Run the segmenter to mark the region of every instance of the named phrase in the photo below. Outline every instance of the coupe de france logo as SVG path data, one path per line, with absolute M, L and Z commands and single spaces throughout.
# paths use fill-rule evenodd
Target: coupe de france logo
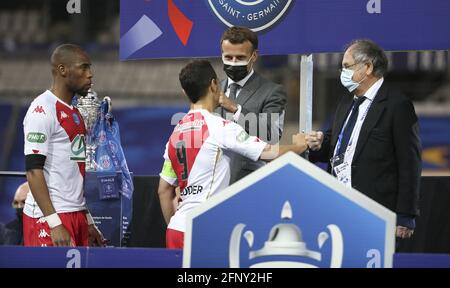
M 320 266 L 324 267 L 337 268 L 341 268 L 344 251 L 344 238 L 341 230 L 338 225 L 332 224 L 327 225 L 324 230 L 317 235 L 317 246 L 325 251 L 316 251 L 308 249 L 307 243 L 304 242 L 302 231 L 299 226 L 291 222 L 293 216 L 293 212 L 289 201 L 286 201 L 281 211 L 281 221 L 273 226 L 267 239 L 263 247 L 259 249 L 249 251 L 244 257 L 251 261 L 250 268 L 316 268 Z M 255 236 L 253 231 L 249 230 L 244 223 L 239 223 L 234 228 L 230 236 L 229 253 L 229 260 L 230 268 L 241 268 L 240 260 L 242 256 L 241 239 L 244 238 L 248 246 L 246 250 L 253 248 Z M 325 245 L 327 242 L 331 242 L 331 244 Z
M 209 6 L 216 16 L 226 25 L 230 27 L 233 26 L 245 26 L 256 32 L 265 30 L 277 23 L 287 11 L 291 4 L 292 0 L 207 0 Z

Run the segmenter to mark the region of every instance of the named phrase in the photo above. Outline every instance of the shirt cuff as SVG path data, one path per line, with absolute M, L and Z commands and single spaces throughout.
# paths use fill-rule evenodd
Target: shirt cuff
M 237 111 L 234 113 L 233 118 L 232 116 L 234 122 L 237 122 L 241 113 L 242 109 L 242 106 L 238 104 L 237 105 Z
M 398 226 L 402 226 L 411 229 L 415 229 L 415 217 L 413 216 L 401 214 L 397 214 L 397 224 Z

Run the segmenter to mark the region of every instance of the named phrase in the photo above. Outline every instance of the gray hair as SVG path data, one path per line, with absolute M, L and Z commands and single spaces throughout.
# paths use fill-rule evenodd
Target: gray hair
M 387 70 L 388 66 L 388 60 L 384 50 L 380 47 L 374 42 L 370 40 L 366 39 L 359 39 L 353 41 L 346 46 L 346 50 L 352 46 L 352 55 L 355 61 L 359 63 L 372 63 L 374 68 L 373 73 L 376 77 L 383 77 Z

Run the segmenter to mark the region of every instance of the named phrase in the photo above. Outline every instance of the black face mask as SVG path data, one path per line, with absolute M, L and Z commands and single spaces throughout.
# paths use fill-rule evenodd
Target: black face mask
M 23 216 L 23 208 L 15 208 L 16 212 L 16 216 L 20 223 L 22 222 Z
M 247 65 L 232 66 L 227 64 L 224 64 L 224 70 L 227 76 L 234 81 L 237 82 L 245 78 L 248 74 Z

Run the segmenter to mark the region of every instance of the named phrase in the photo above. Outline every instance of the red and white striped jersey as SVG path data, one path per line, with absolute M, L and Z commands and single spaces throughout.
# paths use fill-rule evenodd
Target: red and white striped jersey
M 230 175 L 230 152 L 238 153 L 254 161 L 258 159 L 267 144 L 256 137 L 248 135 L 242 127 L 235 123 L 214 115 L 206 110 L 200 109 L 198 110 L 190 110 L 176 126 L 166 146 L 164 157 L 166 161 L 170 161 L 173 172 L 163 170 L 160 175 L 165 181 L 174 186 L 179 185 L 181 198 L 175 215 L 171 218 L 168 228 L 184 232 L 186 224 L 186 213 L 229 185 Z
M 83 186 L 85 171 L 85 137 L 86 131 L 84 122 L 77 108 L 66 104 L 58 98 L 48 90 L 38 96 L 31 104 L 23 121 L 25 141 L 24 150 L 24 155 L 37 154 L 47 156 L 43 171 L 53 206 L 58 213 L 85 210 L 85 200 L 83 192 Z M 24 209 L 24 213 L 30 217 L 35 218 L 43 216 L 32 194 L 28 193 Z

